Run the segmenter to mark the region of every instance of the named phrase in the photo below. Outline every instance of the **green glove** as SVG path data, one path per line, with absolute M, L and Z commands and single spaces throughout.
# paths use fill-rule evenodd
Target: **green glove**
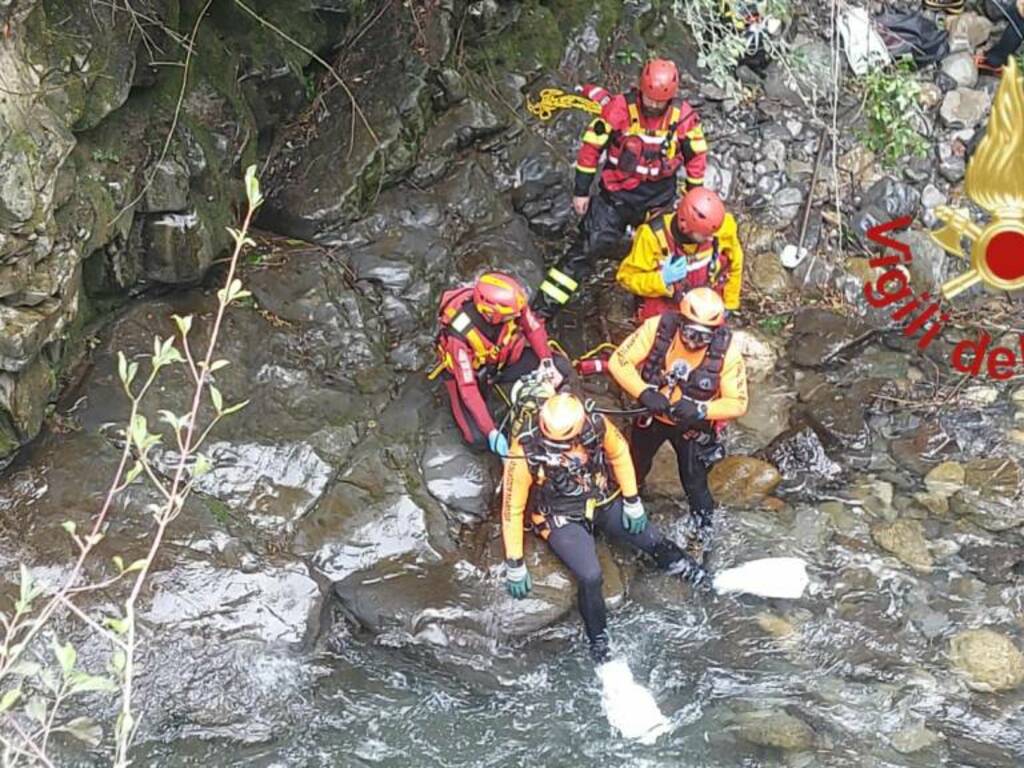
M 648 523 L 648 519 L 642 502 L 638 496 L 624 498 L 623 503 L 622 523 L 625 530 L 629 533 L 635 535 L 641 534 L 646 528 Z
M 525 565 L 522 559 L 506 561 L 506 587 L 509 593 L 513 598 L 520 599 L 525 598 L 532 589 L 532 581 Z

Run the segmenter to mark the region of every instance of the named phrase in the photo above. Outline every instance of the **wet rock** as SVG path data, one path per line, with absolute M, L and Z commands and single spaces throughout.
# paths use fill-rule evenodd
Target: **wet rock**
M 1004 456 L 970 460 L 964 465 L 965 479 L 966 485 L 983 493 L 986 498 L 995 499 L 1012 498 L 1016 496 L 1019 490 L 1021 479 L 1021 467 L 1015 459 Z
M 1019 581 L 1022 575 L 1022 565 L 1024 565 L 1024 546 L 996 541 L 988 542 L 974 542 L 961 544 L 958 554 L 966 562 L 971 573 L 987 584 L 1001 584 Z
M 805 418 L 793 427 L 774 438 L 770 444 L 756 454 L 775 466 L 785 482 L 784 488 L 788 491 L 799 491 L 823 483 L 827 484 L 838 479 L 842 473 L 841 467 L 828 456 L 822 436 L 832 445 L 834 441 L 820 425 L 814 425 Z
M 394 56 L 394 41 L 405 38 L 409 17 L 404 14 L 386 14 L 368 29 L 354 49 L 348 52 L 352 71 L 372 71 L 375 75 L 352 85 L 352 92 L 374 134 L 358 116 L 352 117 L 353 103 L 343 88 L 332 89 L 325 97 L 325 113 L 331 116 L 310 135 L 304 127 L 292 140 L 277 161 L 263 187 L 270 191 L 263 216 L 273 216 L 279 231 L 308 239 L 357 216 L 379 193 L 381 187 L 392 183 L 416 165 L 416 141 L 423 135 L 432 117 L 426 63 L 416 55 Z
M 941 285 L 945 279 L 945 272 L 948 258 L 944 249 L 932 240 L 927 233 L 914 229 L 894 235 L 894 239 L 907 244 L 910 248 L 912 259 L 908 266 L 911 277 L 911 284 L 915 292 L 929 291 L 936 295 L 936 287 Z
M 865 189 L 870 187 L 883 177 L 876 155 L 869 149 L 861 144 L 859 144 L 852 149 L 845 153 L 838 161 L 838 169 L 853 178 L 855 186 Z
M 942 733 L 930 730 L 921 722 L 900 730 L 888 736 L 890 743 L 895 750 L 902 754 L 913 754 L 927 749 L 943 741 L 945 737 Z
M 953 637 L 950 643 L 950 659 L 954 667 L 966 675 L 968 687 L 983 692 L 994 692 L 1010 690 L 1024 682 L 1024 655 L 1007 635 L 988 629 L 976 629 L 962 632 Z
M 848 385 L 834 384 L 827 382 L 814 390 L 812 394 L 801 398 L 801 403 L 792 411 L 796 415 L 804 414 L 824 427 L 832 437 L 837 438 L 849 446 L 862 447 L 868 439 L 866 419 L 866 413 L 873 400 L 874 395 L 881 391 L 886 383 L 885 379 L 872 377 L 859 379 Z
M 966 88 L 973 88 L 978 80 L 978 69 L 974 61 L 973 53 L 964 51 L 947 56 L 941 63 L 941 68 L 943 72 L 954 80 L 958 86 Z
M 722 200 L 728 202 L 732 193 L 734 181 L 734 174 L 732 170 L 714 163 L 709 163 L 705 173 L 705 187 L 715 191 Z
M 348 613 L 365 629 L 378 636 L 380 642 L 400 645 L 421 643 L 454 651 L 462 649 L 493 652 L 495 643 L 511 637 L 526 637 L 571 615 L 576 594 L 575 580 L 559 560 L 539 540 L 527 539 L 525 557 L 534 587 L 527 599 L 515 600 L 507 595 L 503 576 L 500 537 L 492 527 L 486 527 L 477 538 L 484 546 L 462 547 L 459 553 L 435 563 L 414 563 L 408 558 L 382 562 L 370 570 L 350 576 L 335 585 L 335 594 Z M 609 606 L 620 604 L 624 596 L 625 582 L 605 543 L 598 541 L 598 554 L 604 575 L 604 594 Z
M 767 462 L 748 456 L 728 456 L 716 463 L 709 474 L 709 487 L 717 502 L 735 506 L 748 506 L 756 503 L 773 492 L 782 479 L 778 470 Z
M 738 735 L 746 741 L 756 745 L 788 751 L 804 751 L 813 748 L 817 739 L 813 729 L 804 721 L 783 711 L 755 711 L 738 715 L 736 730 Z
M 797 631 L 793 624 L 781 616 L 768 612 L 762 612 L 755 617 L 759 627 L 765 632 L 773 637 L 781 639 L 784 638 L 792 637 Z
M 218 441 L 209 444 L 205 451 L 213 464 L 213 470 L 195 480 L 195 491 L 219 500 L 246 514 L 253 525 L 266 530 L 280 530 L 299 519 L 318 502 L 335 470 L 308 444 L 282 441 L 275 444 Z M 171 451 L 154 452 L 155 464 L 171 476 L 177 464 L 177 454 Z
M 177 565 L 169 570 L 155 573 L 149 583 L 151 599 L 141 618 L 155 625 L 189 631 L 216 632 L 221 639 L 248 638 L 270 643 L 300 643 L 315 634 L 320 604 L 320 590 L 301 565 L 268 568 L 264 566 L 259 572 L 251 573 L 220 568 L 208 563 L 194 562 Z
M 775 228 L 779 230 L 785 229 L 790 226 L 800 213 L 804 198 L 804 194 L 800 189 L 793 187 L 786 187 L 773 194 L 768 212 L 770 221 Z
M 871 528 L 872 537 L 879 546 L 896 556 L 899 560 L 920 572 L 927 573 L 931 571 L 934 562 L 925 539 L 923 527 L 919 521 L 901 519 L 893 523 L 877 524 Z
M 949 498 L 950 511 L 956 516 L 968 518 L 978 526 L 992 532 L 1001 532 L 1024 525 L 1024 509 L 1015 500 L 994 498 L 983 492 L 972 488 L 966 488 Z
M 777 359 L 777 352 L 762 334 L 746 329 L 738 329 L 733 331 L 733 340 L 743 357 L 748 378 L 752 381 L 762 381 L 774 370 Z
M 963 393 L 963 399 L 968 402 L 978 406 L 986 406 L 995 403 L 998 399 L 1000 395 L 999 390 L 995 387 L 983 385 L 974 385 L 965 389 Z
M 488 454 L 468 448 L 462 440 L 449 413 L 444 408 L 428 433 L 421 463 L 423 478 L 429 493 L 439 502 L 465 521 L 482 520 L 489 514 L 494 498 L 495 477 L 497 462 Z
M 941 463 L 931 469 L 924 478 L 925 484 L 929 491 L 935 494 L 948 497 L 962 489 L 966 478 L 966 472 L 962 464 L 950 461 Z
M 893 485 L 886 481 L 876 478 L 865 477 L 857 484 L 851 487 L 850 492 L 853 498 L 857 500 L 872 515 L 891 521 L 895 519 L 896 515 L 893 509 L 894 489 Z
M 139 247 L 143 250 L 143 271 L 146 278 L 157 282 L 171 284 L 185 284 L 197 282 L 206 272 L 226 242 L 225 238 L 211 233 L 196 211 L 182 213 L 171 213 L 140 218 L 137 222 L 140 241 Z
M 315 511 L 299 524 L 291 550 L 299 556 L 311 558 L 312 567 L 326 579 L 336 583 L 355 573 L 370 570 L 379 563 L 413 556 L 426 562 L 436 561 L 449 546 L 443 523 L 436 510 L 425 509 L 411 496 L 393 492 L 381 497 L 350 482 L 343 481 L 331 488 Z
M 962 142 L 956 141 L 950 142 L 940 141 L 937 145 L 936 151 L 938 156 L 940 175 L 947 181 L 951 183 L 958 183 L 964 179 L 966 170 L 965 148 Z
M 853 317 L 847 317 L 827 310 L 817 309 L 806 309 L 799 312 L 793 319 L 793 331 L 787 344 L 787 357 L 797 366 L 811 368 L 825 364 L 834 353 L 868 330 L 868 326 L 862 321 Z
M 933 210 L 939 206 L 944 205 L 948 202 L 947 196 L 935 186 L 929 183 L 922 192 L 922 206 L 928 210 Z
M 142 213 L 168 213 L 186 211 L 189 207 L 189 174 L 187 169 L 176 160 L 167 159 L 153 167 L 150 185 L 145 194 L 139 209 Z
M 27 442 L 39 432 L 44 418 L 47 403 L 56 383 L 53 371 L 43 358 L 37 358 L 16 376 L 0 369 L 0 415 L 5 412 L 13 429 L 12 438 L 16 437 L 21 442 Z M 0 457 L 7 454 L 0 449 Z
M 468 91 L 462 75 L 456 70 L 449 68 L 444 68 L 439 72 L 438 77 L 439 82 L 444 92 L 448 106 L 458 104 L 465 100 L 468 95 Z
M 904 216 L 915 216 L 920 202 L 920 194 L 914 187 L 887 176 L 878 180 L 865 192 L 858 209 L 851 222 L 852 230 L 866 247 L 877 248 L 867 237 L 867 231 L 873 227 Z
M 948 458 L 955 450 L 955 444 L 952 438 L 941 425 L 934 421 L 929 421 L 923 423 L 907 434 L 892 441 L 889 447 L 893 458 L 902 466 L 922 476 L 928 473 L 934 465 Z
M 947 93 L 940 108 L 940 115 L 946 127 L 959 128 L 973 128 L 980 122 L 987 112 L 992 97 L 985 91 L 972 90 L 968 88 L 958 88 Z
M 973 12 L 968 11 L 962 14 L 946 18 L 945 25 L 949 34 L 951 51 L 965 51 L 972 52 L 983 45 L 988 41 L 994 26 L 988 18 Z
M 785 66 L 776 61 L 770 62 L 765 75 L 765 94 L 768 98 L 778 100 L 796 107 L 803 107 L 805 100 L 813 102 L 825 98 L 831 93 L 832 83 L 829 74 L 832 55 L 829 46 L 822 41 L 801 36 L 794 43 L 794 52 L 804 60 L 806 65 L 798 69 Z

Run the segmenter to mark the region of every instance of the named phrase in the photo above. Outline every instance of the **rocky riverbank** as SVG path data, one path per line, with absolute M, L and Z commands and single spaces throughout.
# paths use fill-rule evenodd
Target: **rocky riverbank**
M 4 527 L 0 564 L 11 592 L 23 561 L 43 580 L 60 577 L 74 551 L 59 526 L 69 518 L 84 529 L 116 465 L 119 426 L 128 414 L 116 373 L 116 351 L 143 362 L 153 336 L 172 333 L 171 314 L 195 314 L 198 329 L 213 311 L 222 224 L 230 222 L 237 166 L 267 150 L 265 236 L 241 278 L 253 297 L 228 313 L 216 385 L 232 400 L 251 404 L 216 430 L 209 452 L 217 467 L 202 479 L 163 552 L 144 600 L 140 743 L 156 764 L 175 764 L 177 750 L 239 765 L 258 751 L 272 764 L 332 764 L 311 754 L 337 711 L 359 711 L 335 682 L 367 699 L 407 684 L 349 659 L 382 648 L 430 676 L 492 696 L 549 670 L 544 660 L 570 648 L 577 632 L 571 578 L 540 546 L 528 553 L 536 587 L 531 599 L 515 603 L 502 592 L 494 497 L 499 465 L 463 448 L 438 394 L 421 373 L 431 365 L 434 313 L 441 290 L 486 267 L 501 267 L 534 286 L 573 223 L 569 202 L 573 146 L 586 117 L 570 111 L 545 124 L 528 117 L 522 101 L 548 84 L 627 83 L 637 65 L 614 51 L 651 49 L 678 57 L 707 126 L 713 159 L 709 178 L 738 217 L 748 261 L 741 335 L 751 369 L 752 411 L 729 430 L 730 457 L 713 472 L 723 502 L 715 566 L 771 555 L 801 555 L 816 575 L 813 593 L 797 604 L 710 600 L 603 548 L 607 598 L 624 620 L 696 632 L 662 639 L 681 655 L 662 652 L 651 677 L 682 713 L 695 695 L 708 710 L 691 718 L 713 733 L 709 764 L 737 764 L 737 741 L 757 754 L 846 766 L 857 753 L 898 765 L 1020 763 L 1022 539 L 1020 395 L 1014 387 L 957 384 L 864 305 L 861 284 L 873 274 L 854 242 L 869 218 L 911 214 L 927 226 L 934 204 L 960 197 L 964 157 L 985 118 L 963 110 L 990 96 L 995 80 L 970 81 L 962 54 L 923 74 L 921 105 L 933 155 L 887 171 L 858 143 L 859 117 L 843 128 L 836 159 L 815 168 L 832 85 L 826 20 L 811 8 L 794 26 L 794 43 L 816 66 L 790 82 L 778 66 L 740 74 L 753 93 L 739 100 L 703 81 L 684 28 L 659 6 L 482 2 L 362 7 L 350 16 L 320 2 L 284 20 L 270 6 L 252 5 L 319 51 L 346 40 L 338 68 L 353 96 L 329 75 L 307 108 L 304 56 L 235 13 L 212 14 L 197 35 L 196 74 L 168 155 L 156 163 L 176 103 L 175 78 L 159 71 L 142 81 L 144 38 L 128 53 L 132 18 L 79 31 L 123 76 L 20 74 L 30 88 L 50 87 L 74 109 L 32 107 L 63 145 L 21 126 L 42 150 L 31 179 L 53 178 L 51 186 L 0 199 L 0 213 L 21 205 L 0 250 L 13 269 L 2 299 L 3 335 L 9 466 L 0 482 Z M 576 353 L 629 329 L 627 302 L 605 282 L 556 326 L 556 334 Z M 105 536 L 101 554 L 133 560 L 144 552 L 152 494 L 140 486 L 127 493 Z M 100 333 L 39 439 L 15 454 L 37 431 L 76 335 L 110 303 L 124 307 Z M 61 30 L 59 2 L 28 7 L 3 55 L 64 55 L 26 30 Z M 915 227 L 914 286 L 925 291 L 958 269 Z M 664 453 L 650 482 L 654 518 L 674 528 L 678 505 L 674 467 Z M 151 425 L 162 408 L 181 411 L 190 392 L 184 370 L 169 375 L 145 407 Z M 785 667 L 785 681 L 723 701 L 763 660 Z M 97 638 L 67 625 L 86 667 L 104 663 Z M 200 9 L 168 4 L 160 19 L 186 36 Z M 808 195 L 807 258 L 791 270 L 779 260 L 784 247 L 799 245 Z M 984 21 L 965 15 L 969 45 L 981 45 Z M 124 304 L 146 287 L 180 284 L 187 287 Z M 615 394 L 598 381 L 589 394 L 610 402 Z M 514 751 L 519 737 L 509 728 L 498 735 Z

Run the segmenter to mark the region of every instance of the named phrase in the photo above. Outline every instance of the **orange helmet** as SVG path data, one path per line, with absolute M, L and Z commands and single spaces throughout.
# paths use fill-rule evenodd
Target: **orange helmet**
M 497 272 L 488 272 L 478 278 L 473 289 L 473 302 L 478 312 L 489 322 L 502 323 L 519 316 L 527 305 L 527 295 L 518 282 L 508 274 Z
M 724 322 L 725 307 L 722 298 L 714 290 L 708 287 L 700 287 L 691 290 L 685 294 L 680 303 L 680 311 L 684 318 L 703 326 L 710 327 L 721 326 Z
M 566 442 L 578 436 L 583 430 L 586 420 L 586 412 L 583 404 L 579 398 L 569 393 L 561 393 L 549 398 L 541 408 L 539 415 L 539 425 L 542 433 L 546 438 L 559 442 Z
M 677 221 L 681 231 L 697 236 L 706 240 L 712 237 L 722 225 L 725 215 L 724 205 L 718 195 L 712 191 L 702 187 L 698 187 L 689 190 L 680 200 L 676 209 Z
M 647 62 L 642 72 L 639 85 L 640 91 L 647 99 L 658 101 L 665 101 L 675 98 L 678 92 L 678 71 L 674 62 L 664 59 L 654 59 Z

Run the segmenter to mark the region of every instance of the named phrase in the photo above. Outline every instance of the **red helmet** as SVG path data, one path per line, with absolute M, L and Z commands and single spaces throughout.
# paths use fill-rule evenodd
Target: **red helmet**
M 678 92 L 678 71 L 674 62 L 664 59 L 653 59 L 645 65 L 640 78 L 640 91 L 646 98 L 656 101 L 665 101 L 675 98 Z
M 681 198 L 676 208 L 677 222 L 681 231 L 706 239 L 711 238 L 719 229 L 724 221 L 725 211 L 724 206 L 718 195 L 711 191 L 702 187 L 698 187 L 690 190 Z
M 519 316 L 527 305 L 527 295 L 518 282 L 508 274 L 497 272 L 488 272 L 478 278 L 473 289 L 473 301 L 478 312 L 488 321 L 494 323 L 502 323 Z

